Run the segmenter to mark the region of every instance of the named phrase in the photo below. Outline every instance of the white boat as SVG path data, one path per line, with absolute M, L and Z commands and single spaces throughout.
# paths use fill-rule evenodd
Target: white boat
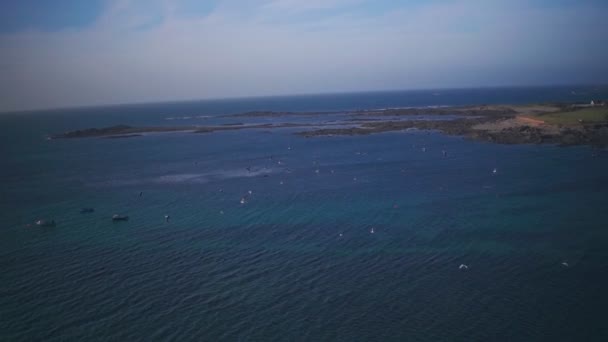
M 35 222 L 36 225 L 42 227 L 54 227 L 56 224 L 54 220 L 46 220 L 42 219 Z

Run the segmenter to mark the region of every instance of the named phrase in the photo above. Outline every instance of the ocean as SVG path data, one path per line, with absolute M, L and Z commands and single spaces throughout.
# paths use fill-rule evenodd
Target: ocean
M 605 311 L 608 303 L 608 150 L 583 146 L 505 145 L 477 142 L 433 132 L 407 131 L 361 136 L 337 136 L 306 138 L 294 135 L 303 128 L 251 129 L 207 133 L 160 133 L 125 139 L 46 139 L 47 135 L 77 129 L 124 124 L 138 126 L 292 122 L 316 123 L 333 121 L 332 114 L 270 118 L 227 117 L 223 115 L 258 110 L 301 112 L 504 103 L 587 102 L 594 98 L 608 98 L 608 86 L 497 88 L 293 96 L 114 106 L 0 114 L 1 187 L 0 196 L 0 341 L 564 341 L 608 341 Z M 39 227 L 32 224 L 39 219 L 56 220 L 56 227 Z M 112 214 L 129 215 L 127 222 L 112 222 Z M 93 213 L 79 213 L 83 207 L 95 208 Z

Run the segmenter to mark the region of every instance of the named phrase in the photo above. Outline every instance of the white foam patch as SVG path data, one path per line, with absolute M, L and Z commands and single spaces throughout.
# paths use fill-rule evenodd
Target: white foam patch
M 212 172 L 196 174 L 178 174 L 164 175 L 150 180 L 155 183 L 166 184 L 182 183 L 191 184 L 198 184 L 210 182 L 215 180 L 219 180 L 239 178 L 254 177 L 273 173 L 273 169 L 264 169 L 248 171 L 238 169 L 240 170 L 232 170 Z
M 180 183 L 205 183 L 209 180 L 206 178 L 206 174 L 173 174 L 171 175 L 165 175 L 158 177 L 152 179 L 152 182 L 157 183 L 163 184 Z
M 272 169 L 264 168 L 262 169 L 254 170 L 250 171 L 244 170 L 234 170 L 224 171 L 220 173 L 213 175 L 220 179 L 239 178 L 250 177 L 254 177 L 262 175 L 271 174 L 275 172 Z
M 123 186 L 131 186 L 145 184 L 201 184 L 220 180 L 240 178 L 246 178 L 267 175 L 278 172 L 277 170 L 266 168 L 262 168 L 249 171 L 245 169 L 221 170 L 203 173 L 192 173 L 170 174 L 142 179 L 115 179 L 94 183 L 91 185 L 102 186 L 114 186 L 118 187 Z

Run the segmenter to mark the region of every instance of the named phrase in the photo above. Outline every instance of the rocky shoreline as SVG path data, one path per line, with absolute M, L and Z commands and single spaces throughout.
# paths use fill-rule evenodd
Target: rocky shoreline
M 504 144 L 538 144 L 579 145 L 608 146 L 608 123 L 581 126 L 576 128 L 566 127 L 555 129 L 547 129 L 522 125 L 507 128 L 499 130 L 489 130 L 477 129 L 477 125 L 494 121 L 494 119 L 484 118 L 480 119 L 461 119 L 441 121 L 428 121 L 423 120 L 417 121 L 393 121 L 364 123 L 360 127 L 342 128 L 326 128 L 295 133 L 306 138 L 324 136 L 355 135 L 365 135 L 385 132 L 400 131 L 411 129 L 424 130 L 434 130 L 449 135 L 462 136 L 468 139 Z
M 324 136 L 350 136 L 409 130 L 429 130 L 438 131 L 448 135 L 461 136 L 468 139 L 504 144 L 540 144 L 608 146 L 608 107 L 594 109 L 592 121 L 572 120 L 580 117 L 589 118 L 589 112 L 577 111 L 571 112 L 572 108 L 579 108 L 581 105 L 556 104 L 558 105 L 496 106 L 482 106 L 392 109 L 345 112 L 332 112 L 332 114 L 344 114 L 346 119 L 329 122 L 313 123 L 226 123 L 214 126 L 140 127 L 120 125 L 103 128 L 92 128 L 51 135 L 50 139 L 64 139 L 93 137 L 112 138 L 127 138 L 140 136 L 144 133 L 180 132 L 207 133 L 219 131 L 250 129 L 304 128 L 314 128 L 293 133 L 299 136 L 308 138 Z M 234 117 L 279 118 L 294 116 L 320 116 L 329 112 L 302 113 L 261 111 L 230 115 Z M 435 119 L 421 120 L 417 118 L 411 120 L 406 116 L 419 116 L 438 117 Z M 554 123 L 556 118 L 561 120 L 568 119 L 565 123 Z M 456 116 L 456 119 L 443 119 L 446 115 Z

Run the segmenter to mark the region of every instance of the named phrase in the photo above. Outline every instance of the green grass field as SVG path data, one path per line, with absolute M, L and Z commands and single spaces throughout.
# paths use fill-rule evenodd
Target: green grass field
M 580 124 L 579 120 L 581 120 L 585 123 L 608 122 L 608 107 L 597 107 L 593 108 L 587 108 L 573 111 L 552 113 L 537 115 L 532 118 L 542 120 L 549 124 L 565 125 L 572 124 Z

